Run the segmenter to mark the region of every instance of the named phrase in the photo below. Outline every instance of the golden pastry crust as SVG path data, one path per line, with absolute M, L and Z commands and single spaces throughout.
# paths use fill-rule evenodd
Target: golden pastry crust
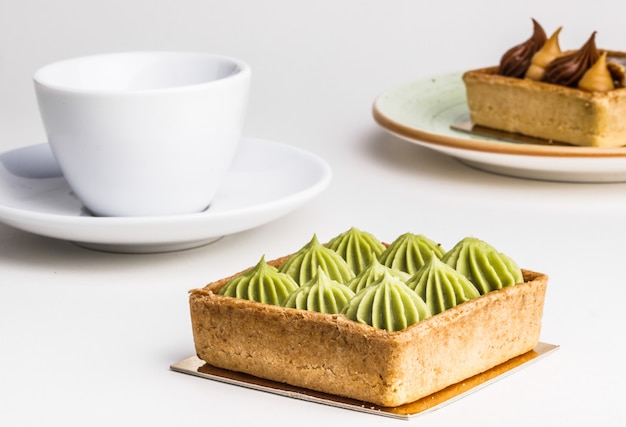
M 211 365 L 301 387 L 385 406 L 397 406 L 412 402 L 532 350 L 539 341 L 544 300 L 548 279 L 546 275 L 524 270 L 525 283 L 490 293 L 445 311 L 397 332 L 390 332 L 352 321 L 341 315 L 331 315 L 270 305 L 218 295 L 217 291 L 233 277 L 226 278 L 190 292 L 190 308 L 195 346 L 198 357 Z M 267 263 L 278 266 L 285 257 Z
M 507 77 L 496 74 L 497 66 L 466 71 L 463 76 L 471 119 L 474 124 L 504 131 L 521 134 L 543 139 L 549 142 L 559 142 L 579 146 L 602 147 L 617 147 L 626 145 L 626 96 L 626 87 L 604 92 L 590 92 L 579 89 L 525 79 Z M 624 59 L 626 53 L 608 52 L 610 57 Z

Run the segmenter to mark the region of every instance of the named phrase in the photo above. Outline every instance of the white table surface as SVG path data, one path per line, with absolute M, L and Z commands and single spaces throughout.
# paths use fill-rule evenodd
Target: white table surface
M 199 0 L 158 1 L 0 0 L 0 147 L 2 151 L 45 141 L 32 86 L 31 73 L 46 63 L 67 57 L 120 50 L 201 50 L 244 58 L 253 68 L 253 86 L 245 134 L 304 148 L 326 159 L 334 171 L 330 187 L 309 204 L 272 223 L 225 238 L 209 246 L 181 252 L 146 255 L 125 255 L 90 251 L 66 242 L 33 235 L 0 224 L 0 426 L 174 425 L 185 426 L 256 424 L 261 418 L 279 425 L 402 425 L 400 421 L 282 397 L 171 372 L 168 365 L 194 354 L 186 291 L 250 266 L 264 253 L 268 259 L 296 250 L 316 233 L 323 241 L 355 225 L 388 241 L 407 231 L 425 234 L 449 246 L 468 234 L 480 237 L 513 257 L 521 266 L 550 275 L 541 341 L 560 345 L 560 349 L 539 362 L 453 404 L 409 422 L 421 426 L 625 425 L 621 387 L 626 380 L 624 340 L 624 239 L 626 235 L 626 184 L 575 184 L 532 181 L 493 175 L 466 167 L 455 160 L 388 135 L 371 118 L 374 97 L 386 89 L 417 78 L 494 64 L 505 49 L 529 37 L 533 16 L 550 32 L 563 24 L 562 46 L 580 46 L 595 29 L 600 47 L 626 50 L 626 2 L 528 1 L 522 2 L 441 0 L 427 3 L 410 0 L 229 1 Z

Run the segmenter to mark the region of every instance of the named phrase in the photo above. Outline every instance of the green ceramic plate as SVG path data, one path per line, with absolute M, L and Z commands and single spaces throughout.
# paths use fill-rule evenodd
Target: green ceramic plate
M 601 148 L 554 145 L 523 141 L 514 141 L 481 135 L 476 135 L 453 129 L 453 125 L 470 122 L 469 113 L 466 103 L 465 89 L 460 72 L 421 79 L 395 87 L 381 94 L 373 104 L 373 116 L 377 123 L 385 130 L 407 141 L 439 151 L 456 158 L 463 163 L 489 172 L 531 179 L 579 182 L 626 182 L 626 148 Z

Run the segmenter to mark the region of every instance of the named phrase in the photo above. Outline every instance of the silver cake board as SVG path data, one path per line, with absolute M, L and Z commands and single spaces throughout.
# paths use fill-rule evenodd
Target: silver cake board
M 524 368 L 558 349 L 560 346 L 540 342 L 534 349 L 480 374 L 474 376 L 414 402 L 396 407 L 383 407 L 351 399 L 297 387 L 215 367 L 207 364 L 195 356 L 190 357 L 171 365 L 171 370 L 204 378 L 306 401 L 383 416 L 400 419 L 407 419 L 436 410 Z

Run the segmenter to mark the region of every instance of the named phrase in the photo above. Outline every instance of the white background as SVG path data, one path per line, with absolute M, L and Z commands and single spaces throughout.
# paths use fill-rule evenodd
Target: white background
M 88 1 L 0 0 L 0 149 L 4 151 L 45 141 L 32 86 L 32 72 L 47 63 L 72 56 L 126 50 L 196 50 L 237 56 L 252 65 L 253 83 L 245 134 L 304 148 L 326 159 L 334 171 L 331 186 L 312 203 L 276 221 L 196 250 L 154 255 L 125 255 L 95 252 L 0 225 L 0 426 L 172 425 L 245 425 L 265 419 L 278 425 L 399 425 L 399 421 L 281 397 L 170 372 L 168 365 L 193 354 L 186 291 L 250 266 L 263 254 L 270 259 L 296 250 L 316 233 L 324 241 L 354 225 L 388 241 L 407 231 L 425 234 L 449 247 L 466 235 L 481 237 L 514 258 L 521 266 L 550 275 L 541 341 L 560 345 L 559 351 L 522 371 L 445 408 L 410 422 L 424 426 L 465 425 L 624 425 L 623 394 L 618 391 L 626 380 L 624 340 L 624 238 L 626 234 L 626 184 L 572 184 L 522 180 L 475 171 L 448 157 L 389 136 L 372 121 L 371 106 L 377 95 L 390 87 L 422 77 L 496 64 L 504 50 L 530 37 L 532 16 L 550 33 L 562 24 L 561 46 L 576 49 L 596 30 L 599 47 L 626 51 L 626 4 L 612 1 L 451 1 L 299 1 L 129 0 Z

